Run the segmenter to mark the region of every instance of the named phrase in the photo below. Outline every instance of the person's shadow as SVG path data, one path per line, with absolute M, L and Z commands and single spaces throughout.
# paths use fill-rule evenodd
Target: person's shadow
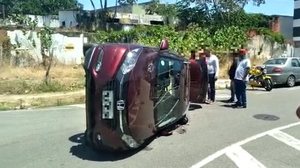
M 197 110 L 198 109 L 202 109 L 202 105 L 199 103 L 193 103 L 191 102 L 189 107 L 189 111 Z
M 133 155 L 142 150 L 151 150 L 151 148 L 147 147 L 146 147 L 150 142 L 154 140 L 154 138 L 150 140 L 139 148 L 134 150 L 130 150 L 130 151 L 116 153 L 107 151 L 97 151 L 88 145 L 85 141 L 84 133 L 80 133 L 69 137 L 70 142 L 77 143 L 73 145 L 70 149 L 70 153 L 75 156 L 84 160 L 97 161 L 103 162 L 106 161 L 113 161 L 122 160 L 132 156 Z

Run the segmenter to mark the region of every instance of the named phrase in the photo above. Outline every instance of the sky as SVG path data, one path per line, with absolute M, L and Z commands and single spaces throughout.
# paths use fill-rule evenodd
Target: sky
M 268 15 L 282 15 L 293 16 L 294 6 L 294 0 L 266 0 L 266 3 L 257 7 L 252 5 L 252 2 L 249 3 L 245 8 L 246 12 L 251 13 L 262 13 Z M 78 0 L 78 2 L 83 4 L 84 5 L 84 9 L 89 10 L 93 9 L 92 4 L 91 6 L 90 0 Z M 161 0 L 162 3 L 173 3 L 177 0 Z M 94 0 L 94 3 L 96 7 L 100 8 L 100 1 L 98 0 Z M 114 6 L 115 0 L 108 0 L 108 6 Z M 150 1 L 148 0 L 138 0 L 138 3 Z

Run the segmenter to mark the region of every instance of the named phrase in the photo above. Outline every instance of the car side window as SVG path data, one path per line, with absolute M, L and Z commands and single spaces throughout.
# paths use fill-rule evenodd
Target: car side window
M 179 85 L 178 81 L 177 80 L 178 76 L 180 73 L 182 68 L 182 64 L 180 61 L 176 60 L 166 57 L 162 56 L 159 60 L 158 63 L 157 72 L 158 82 L 159 86 L 163 87 L 163 89 L 167 89 L 169 85 L 169 89 L 173 89 L 172 90 Z
M 300 67 L 300 64 L 298 60 L 296 59 L 292 59 L 291 63 L 292 67 Z

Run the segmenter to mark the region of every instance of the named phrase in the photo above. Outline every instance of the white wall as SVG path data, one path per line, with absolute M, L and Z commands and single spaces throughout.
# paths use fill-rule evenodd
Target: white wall
M 58 28 L 60 26 L 58 18 L 58 16 L 52 15 L 45 16 L 37 15 L 27 15 L 27 17 L 31 18 L 33 20 L 37 20 L 37 27 L 41 27 L 48 26 L 52 28 Z
M 78 11 L 59 11 L 59 20 L 60 26 L 63 26 L 63 22 L 65 22 L 65 27 L 67 28 L 76 27 L 78 23 L 77 22 L 76 15 L 77 17 Z
M 25 35 L 22 30 L 15 30 L 13 31 L 7 31 L 7 35 L 9 36 L 11 44 L 17 47 L 17 49 L 26 49 L 30 54 L 35 61 L 40 62 L 42 61 L 41 50 L 41 45 L 40 40 L 36 32 L 27 32 Z M 29 40 L 31 35 L 32 39 L 33 40 Z M 34 47 L 33 42 L 34 40 L 35 45 Z M 21 46 L 18 46 L 19 45 Z
M 53 34 L 52 37 L 52 45 L 50 49 L 53 53 L 55 58 L 61 63 L 66 64 L 81 64 L 84 56 L 83 51 L 83 45 L 86 41 L 87 43 L 87 38 L 84 38 L 82 34 L 80 37 L 68 37 L 61 34 Z M 19 49 L 24 49 L 28 51 L 37 62 L 41 62 L 42 61 L 41 50 L 41 44 L 36 32 L 30 32 L 32 33 L 26 32 L 25 36 L 21 30 L 16 30 L 14 31 L 8 31 L 7 33 L 10 38 L 11 44 L 14 45 L 20 44 Z M 36 44 L 34 48 L 32 41 L 28 40 L 28 38 L 31 34 Z
M 296 57 L 300 57 L 300 48 L 295 48 L 294 55 Z
M 265 58 L 278 57 L 284 55 L 289 57 L 293 56 L 294 51 L 294 47 L 293 46 L 289 44 L 284 44 L 282 45 L 275 43 L 272 49 L 272 47 L 271 41 L 265 40 L 263 36 L 255 36 L 251 38 L 249 41 L 247 47 L 249 49 L 249 53 L 250 57 L 254 57 L 255 56 L 258 58 Z
M 54 56 L 62 63 L 65 64 L 78 64 L 82 63 L 82 60 L 84 56 L 83 51 L 83 47 L 84 41 L 83 36 L 79 37 L 69 37 L 59 34 L 55 34 L 51 37 L 53 38 L 53 43 L 52 47 Z

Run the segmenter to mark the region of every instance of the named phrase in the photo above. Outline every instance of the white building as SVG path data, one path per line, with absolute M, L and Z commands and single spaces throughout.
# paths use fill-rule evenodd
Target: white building
M 79 13 L 79 11 L 76 11 L 70 10 L 68 11 L 59 11 L 59 19 L 60 27 L 65 28 L 69 28 L 76 27 L 78 24 L 77 20 L 77 16 Z
M 87 43 L 87 38 L 83 36 L 83 34 L 80 35 L 80 37 L 70 37 L 60 34 L 57 33 L 52 35 L 52 45 L 50 49 L 53 53 L 53 55 L 60 63 L 67 64 L 81 64 L 82 62 L 83 56 L 84 58 L 83 47 L 84 43 Z M 7 33 L 10 39 L 11 44 L 16 46 L 18 50 L 19 49 L 26 50 L 32 57 L 36 62 L 41 62 L 42 60 L 41 49 L 41 42 L 39 37 L 36 32 L 28 32 L 24 34 L 22 30 L 16 30 L 12 31 L 7 31 Z M 35 45 L 33 45 L 33 40 L 34 42 Z
M 300 0 L 294 0 L 294 13 L 293 30 L 293 38 L 295 50 L 294 51 L 294 56 L 299 57 L 300 57 Z
M 57 28 L 61 25 L 59 25 L 59 20 L 57 15 L 50 15 L 46 16 L 38 15 L 25 15 L 30 18 L 31 18 L 32 21 L 35 20 L 37 21 L 37 27 L 42 27 L 47 26 L 53 28 Z

